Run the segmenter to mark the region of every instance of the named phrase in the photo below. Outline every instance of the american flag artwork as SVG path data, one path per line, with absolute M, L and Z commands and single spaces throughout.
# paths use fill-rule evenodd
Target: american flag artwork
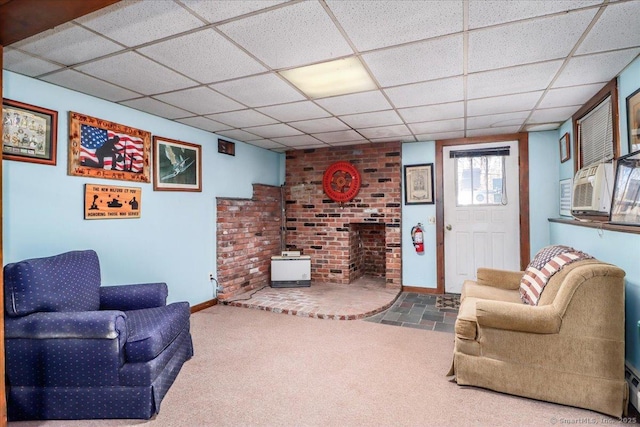
M 82 166 L 118 171 L 125 171 L 139 173 L 143 171 L 144 159 L 143 155 L 144 143 L 142 138 L 131 136 L 127 134 L 114 132 L 110 130 L 103 129 L 88 125 L 81 124 L 81 144 L 80 161 Z

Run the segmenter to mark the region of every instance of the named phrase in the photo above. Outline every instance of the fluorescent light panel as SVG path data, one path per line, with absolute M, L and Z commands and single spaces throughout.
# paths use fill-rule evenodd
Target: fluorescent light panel
M 353 57 L 342 59 L 298 68 L 279 72 L 280 74 L 288 80 L 305 94 L 311 98 L 322 98 L 332 96 L 361 92 L 376 89 L 377 87 L 357 57 Z

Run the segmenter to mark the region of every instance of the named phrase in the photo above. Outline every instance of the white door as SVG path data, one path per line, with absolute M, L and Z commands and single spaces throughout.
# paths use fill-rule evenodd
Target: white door
M 519 187 L 518 145 L 517 141 L 506 142 L 444 147 L 443 158 L 444 214 L 445 291 L 449 293 L 460 293 L 465 280 L 476 278 L 477 267 L 486 267 L 511 270 L 520 270 Z

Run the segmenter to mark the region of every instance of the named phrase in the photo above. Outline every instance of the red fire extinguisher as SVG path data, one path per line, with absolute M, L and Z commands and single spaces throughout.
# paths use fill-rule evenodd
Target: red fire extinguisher
M 411 228 L 411 234 L 414 246 L 417 253 L 420 254 L 424 253 L 424 247 L 423 228 L 423 224 L 419 223 Z

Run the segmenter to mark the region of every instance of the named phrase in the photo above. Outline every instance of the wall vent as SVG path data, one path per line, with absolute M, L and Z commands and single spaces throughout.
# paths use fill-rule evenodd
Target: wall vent
M 631 404 L 638 410 L 640 402 L 640 375 L 638 375 L 632 367 L 626 364 L 625 367 L 625 378 L 629 386 L 629 399 Z

